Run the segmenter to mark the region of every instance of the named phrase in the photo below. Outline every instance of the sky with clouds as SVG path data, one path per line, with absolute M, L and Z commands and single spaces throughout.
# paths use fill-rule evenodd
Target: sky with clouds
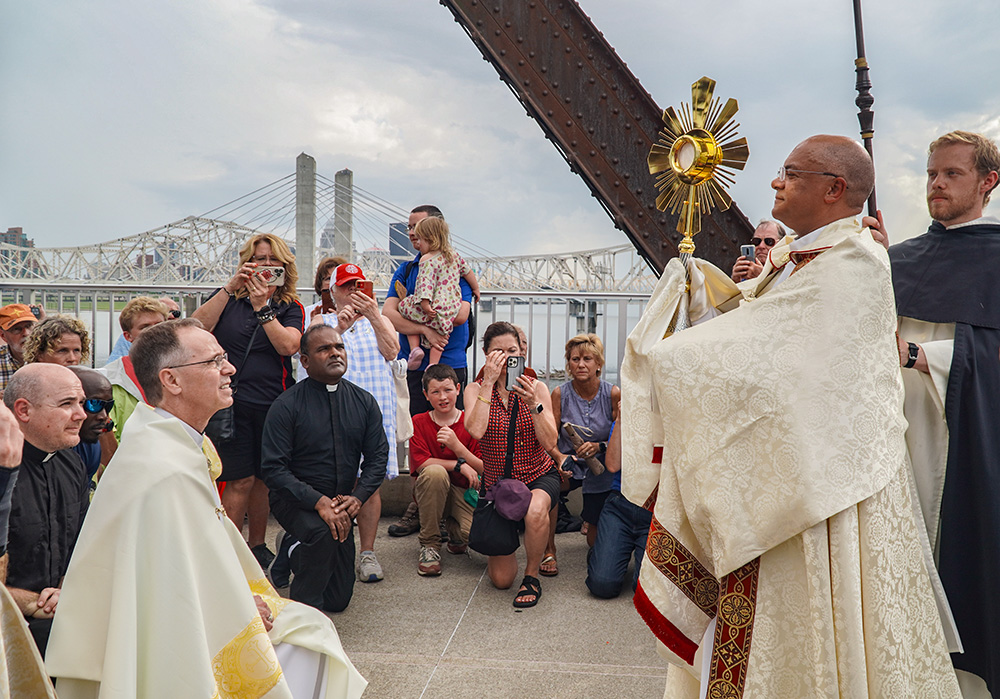
M 0 128 L 0 229 L 19 225 L 41 248 L 102 242 L 205 212 L 294 172 L 296 155 L 307 151 L 327 178 L 344 167 L 353 169 L 356 185 L 404 208 L 431 201 L 442 207 L 456 233 L 501 256 L 596 248 L 626 242 L 581 180 L 572 173 L 444 7 L 433 0 L 173 0 L 169 3 L 137 3 L 130 0 L 7 2 L 0 14 L 0 87 L 4 99 Z M 690 100 L 690 84 L 704 74 L 717 80 L 716 95 L 739 100 L 741 132 L 750 141 L 751 159 L 733 189 L 734 199 L 751 220 L 770 215 L 770 180 L 788 152 L 802 137 L 822 132 L 857 136 L 852 4 L 772 0 L 677 2 L 661 0 L 580 0 L 583 8 L 662 108 Z M 1000 137 L 1000 94 L 998 83 L 1000 3 L 968 0 L 866 0 L 864 20 L 875 105 L 877 192 L 891 235 L 896 241 L 923 231 L 928 222 L 922 191 L 927 142 L 956 127 Z

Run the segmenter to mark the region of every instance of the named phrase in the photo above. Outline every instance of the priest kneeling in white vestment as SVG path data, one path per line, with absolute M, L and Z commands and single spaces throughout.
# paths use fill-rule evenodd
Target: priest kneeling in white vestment
M 367 684 L 345 655 L 331 620 L 318 610 L 279 597 L 223 509 L 214 483 L 220 464 L 213 446 L 201 433 L 212 414 L 232 403 L 230 378 L 235 371 L 213 336 L 196 320 L 167 321 L 145 331 L 129 353 L 149 405 L 140 404 L 126 426 L 121 443 L 96 492 L 66 575 L 45 662 L 61 699 L 164 699 L 288 697 L 359 697 Z
M 947 646 L 958 647 L 956 634 L 946 635 L 939 613 L 948 603 L 935 594 L 933 565 L 925 530 L 920 526 L 904 442 L 903 394 L 894 333 L 896 320 L 887 254 L 855 220 L 874 185 L 871 160 L 858 143 L 844 137 L 816 136 L 794 148 L 772 185 L 776 192 L 773 215 L 795 232 L 774 246 L 760 275 L 735 287 L 724 272 L 701 260 L 691 260 L 689 293 L 681 261 L 672 259 L 628 343 L 622 373 L 623 495 L 654 512 L 635 603 L 671 663 L 665 696 L 715 699 L 827 697 L 959 697 Z M 692 327 L 664 338 L 681 301 L 689 302 Z M 777 358 L 762 368 L 759 356 Z

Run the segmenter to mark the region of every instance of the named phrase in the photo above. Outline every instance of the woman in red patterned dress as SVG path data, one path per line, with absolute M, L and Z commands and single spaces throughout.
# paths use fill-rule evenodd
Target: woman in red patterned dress
M 534 607 L 541 595 L 538 573 L 548 534 L 549 510 L 558 503 L 560 480 L 552 460 L 546 452 L 555 448 L 557 437 L 549 391 L 544 383 L 523 374 L 516 378 L 517 384 L 511 391 L 506 390 L 508 357 L 521 355 L 516 328 L 505 322 L 495 322 L 484 332 L 483 343 L 486 360 L 482 377 L 465 389 L 465 428 L 479 443 L 484 464 L 483 482 L 487 489 L 503 477 L 508 447 L 513 452 L 512 477 L 525 483 L 531 492 L 531 500 L 525 520 L 526 573 L 513 604 L 517 607 Z M 508 589 L 516 578 L 519 567 L 514 553 L 504 556 L 489 556 L 487 572 L 492 583 L 499 589 Z M 514 443 L 508 446 L 508 433 L 512 405 L 516 405 L 516 422 Z

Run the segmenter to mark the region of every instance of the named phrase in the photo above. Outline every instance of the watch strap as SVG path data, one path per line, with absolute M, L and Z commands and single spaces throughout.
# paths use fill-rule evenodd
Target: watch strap
M 912 368 L 915 364 L 918 358 L 919 348 L 915 343 L 909 342 L 907 343 L 908 349 L 908 355 L 907 362 L 903 366 L 906 368 Z

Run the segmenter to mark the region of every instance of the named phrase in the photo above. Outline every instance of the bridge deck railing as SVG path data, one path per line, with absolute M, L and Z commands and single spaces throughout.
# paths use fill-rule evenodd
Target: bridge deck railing
M 529 340 L 528 363 L 552 387 L 565 380 L 564 346 L 567 340 L 580 333 L 593 332 L 601 338 L 605 346 L 605 379 L 617 383 L 627 335 L 636 324 L 649 298 L 645 293 L 620 292 L 508 291 L 483 291 L 481 300 L 474 310 L 476 336 L 468 351 L 469 377 L 474 377 L 483 363 L 484 357 L 480 342 L 483 332 L 489 323 L 500 320 L 511 322 L 525 329 Z M 187 286 L 181 287 L 131 285 L 19 282 L 15 284 L 0 284 L 0 305 L 15 303 L 43 303 L 47 314 L 64 313 L 79 318 L 91 333 L 91 365 L 102 367 L 121 331 L 118 321 L 120 311 L 127 301 L 139 295 L 168 296 L 179 302 L 184 316 L 190 315 L 215 290 L 215 286 Z M 299 288 L 298 292 L 304 304 L 315 303 L 317 298 L 313 288 Z M 385 290 L 376 290 L 380 303 L 385 297 Z

